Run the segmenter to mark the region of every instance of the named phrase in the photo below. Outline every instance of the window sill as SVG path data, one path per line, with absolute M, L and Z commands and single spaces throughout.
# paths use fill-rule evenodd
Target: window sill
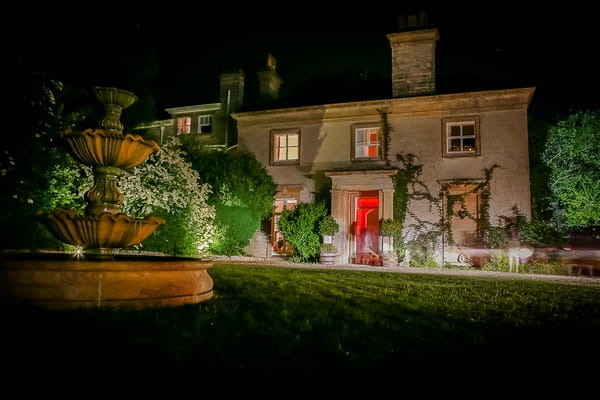
M 446 153 L 448 154 L 443 154 L 443 158 L 453 158 L 472 157 L 478 157 L 482 154 L 478 153 Z
M 379 157 L 367 157 L 363 158 L 354 158 L 350 161 L 357 162 L 367 162 L 372 161 L 384 161 Z
M 299 160 L 295 160 L 293 161 L 281 161 L 273 162 L 269 165 L 276 166 L 285 166 L 296 165 L 300 165 Z

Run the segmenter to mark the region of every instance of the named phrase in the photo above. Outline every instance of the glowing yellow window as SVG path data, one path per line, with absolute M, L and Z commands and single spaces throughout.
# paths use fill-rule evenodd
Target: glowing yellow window
M 293 131 L 277 132 L 273 133 L 272 141 L 273 145 L 272 150 L 272 157 L 273 163 L 298 163 L 300 156 L 300 134 L 298 129 Z
M 178 135 L 185 134 L 190 134 L 191 132 L 191 117 L 184 117 L 180 118 L 177 118 L 177 133 Z

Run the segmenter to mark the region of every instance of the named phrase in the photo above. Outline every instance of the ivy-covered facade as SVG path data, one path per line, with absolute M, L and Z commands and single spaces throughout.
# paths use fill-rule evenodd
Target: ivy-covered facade
M 253 153 L 264 164 L 279 188 L 278 196 L 293 195 L 296 202 L 313 202 L 318 193 L 330 190 L 332 215 L 341 227 L 335 238 L 339 253 L 336 261 L 341 264 L 355 261 L 363 241 L 358 237 L 366 232 L 379 236 L 378 222 L 385 219 L 401 219 L 404 244 L 408 244 L 429 234 L 432 257 L 437 263 L 450 262 L 457 257 L 450 254 L 456 246 L 475 246 L 482 242 L 484 226 L 497 224 L 502 216 L 512 215 L 515 206 L 526 216 L 530 216 L 530 198 L 527 135 L 527 108 L 533 94 L 533 88 L 514 89 L 336 104 L 235 114 L 239 128 L 239 146 Z M 445 153 L 443 144 L 453 140 L 452 129 L 456 121 L 475 122 L 477 131 L 476 140 L 477 152 Z M 298 131 L 298 160 L 278 163 L 272 159 L 273 134 L 288 130 Z M 389 157 L 385 159 L 381 144 L 384 139 L 381 112 L 384 108 L 387 121 L 389 140 Z M 364 144 L 358 127 L 372 127 L 378 135 Z M 355 157 L 363 150 L 359 146 L 373 146 L 377 149 L 369 157 Z M 373 249 L 382 254 L 384 248 Z
M 439 265 L 456 261 L 459 248 L 484 246 L 489 229 L 517 209 L 526 217 L 530 216 L 530 196 L 527 112 L 535 88 L 522 88 L 443 94 L 435 94 L 435 43 L 438 37 L 437 29 L 419 29 L 388 35 L 392 50 L 392 98 L 386 99 L 267 110 L 232 114 L 238 125 L 238 144 L 241 149 L 252 152 L 265 167 L 278 186 L 277 199 L 284 205 L 328 199 L 332 214 L 340 228 L 333 241 L 338 251 L 336 263 L 379 264 L 386 253 L 424 257 L 423 262 Z M 263 243 L 272 248 L 261 249 L 257 255 L 277 255 L 275 215 L 270 232 L 264 232 Z M 385 220 L 395 220 L 399 227 L 392 250 L 379 229 Z M 412 79 L 404 79 L 406 70 L 411 70 Z

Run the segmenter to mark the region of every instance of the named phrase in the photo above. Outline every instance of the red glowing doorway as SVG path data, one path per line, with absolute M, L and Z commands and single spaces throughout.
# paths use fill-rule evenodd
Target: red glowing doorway
M 353 204 L 354 212 L 353 211 L 354 256 L 351 261 L 356 264 L 377 265 L 382 265 L 379 246 L 379 195 L 378 191 L 364 191 L 353 194 Z

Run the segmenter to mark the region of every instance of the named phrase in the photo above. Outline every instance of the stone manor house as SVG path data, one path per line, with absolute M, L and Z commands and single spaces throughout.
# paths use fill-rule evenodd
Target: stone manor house
M 380 221 L 399 215 L 394 209 L 394 176 L 407 168 L 396 156 L 412 157 L 413 165 L 421 166 L 421 172 L 408 187 L 411 194 L 405 214 L 403 235 L 405 243 L 427 232 L 438 231 L 432 242 L 433 256 L 437 263 L 456 262 L 460 249 L 481 244 L 481 225 L 486 224 L 496 225 L 500 217 L 512 215 L 515 206 L 526 216 L 530 217 L 530 195 L 527 111 L 535 88 L 519 88 L 443 94 L 436 94 L 435 51 L 439 33 L 436 28 L 415 27 L 387 35 L 391 49 L 392 98 L 284 108 L 269 107 L 269 101 L 276 99 L 282 82 L 276 71 L 275 59 L 269 56 L 266 70 L 258 72 L 259 90 L 264 107 L 256 111 L 244 111 L 244 75 L 242 71 L 221 74 L 219 103 L 180 107 L 167 109 L 173 118 L 146 126 L 149 134 L 161 140 L 165 135 L 194 135 L 207 147 L 223 150 L 237 144 L 239 149 L 251 152 L 266 168 L 278 187 L 269 231 L 258 230 L 246 251 L 253 256 L 272 257 L 286 252 L 284 239 L 275 222 L 282 209 L 293 207 L 300 202 L 313 202 L 317 193 L 329 192 L 331 213 L 341 228 L 332 240 L 337 252 L 335 263 L 372 263 L 374 259 L 360 257 L 368 252 L 381 255 L 390 249 L 380 234 Z M 378 239 L 366 247 L 365 238 L 367 234 Z

